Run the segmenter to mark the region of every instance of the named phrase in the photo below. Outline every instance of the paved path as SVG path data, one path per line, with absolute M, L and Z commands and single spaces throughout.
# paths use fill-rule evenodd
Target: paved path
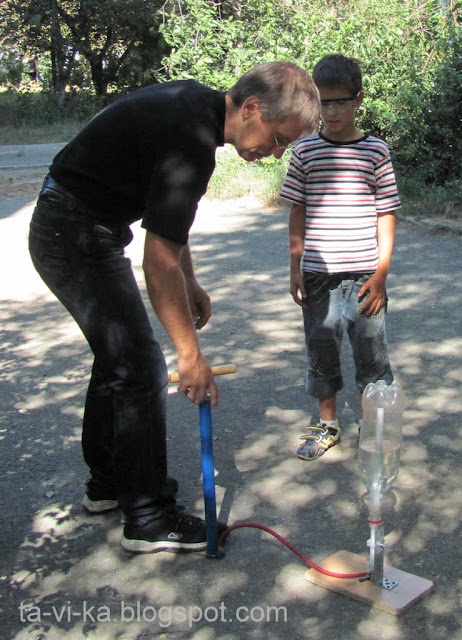
M 303 563 L 279 542 L 261 531 L 244 529 L 231 533 L 223 560 L 208 560 L 201 554 L 176 556 L 165 553 L 132 557 L 119 547 L 121 529 L 118 513 L 89 517 L 80 507 L 86 475 L 79 444 L 82 408 L 91 360 L 89 350 L 73 323 L 34 273 L 25 248 L 33 197 L 3 198 L 0 205 L 0 258 L 3 277 L 0 297 L 1 359 L 0 475 L 2 483 L 0 509 L 3 538 L 0 554 L 0 594 L 2 598 L 2 638 L 22 640 L 103 640 L 167 638 L 174 640 L 293 640 L 462 640 L 461 578 L 462 438 L 460 428 L 462 414 L 461 239 L 400 223 L 389 286 L 390 305 L 388 329 L 392 361 L 407 398 L 401 468 L 386 515 L 387 563 L 435 582 L 435 591 L 398 618 L 306 582 Z M 345 344 L 345 388 L 339 396 L 340 419 L 344 427 L 342 443 L 314 464 L 301 462 L 293 454 L 299 432 L 315 412 L 303 389 L 304 358 L 301 316 L 287 293 L 287 212 L 266 209 L 248 199 L 229 203 L 203 202 L 191 238 L 199 280 L 212 296 L 214 316 L 201 336 L 203 349 L 213 363 L 236 362 L 238 374 L 220 379 L 221 405 L 214 412 L 216 478 L 220 517 L 228 521 L 251 520 L 270 526 L 318 563 L 342 548 L 366 556 L 368 529 L 361 499 L 364 489 L 356 473 L 358 409 L 349 349 Z M 203 513 L 196 409 L 173 391 L 169 398 L 169 470 L 180 482 L 180 501 L 197 514 Z M 142 234 L 136 224 L 130 255 L 141 284 Z M 172 349 L 153 316 L 152 320 L 171 368 L 175 368 Z

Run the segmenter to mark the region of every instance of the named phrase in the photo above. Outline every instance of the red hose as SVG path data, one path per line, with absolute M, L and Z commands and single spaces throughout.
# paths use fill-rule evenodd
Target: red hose
M 352 579 L 359 578 L 363 578 L 369 575 L 369 572 L 347 574 L 332 572 L 316 564 L 309 558 L 296 548 L 279 534 L 273 530 L 261 524 L 249 522 L 232 524 L 222 533 L 219 539 L 220 546 L 222 546 L 230 532 L 239 528 L 254 528 L 262 530 L 270 534 L 276 538 L 302 560 L 305 565 L 325 575 L 336 578 Z

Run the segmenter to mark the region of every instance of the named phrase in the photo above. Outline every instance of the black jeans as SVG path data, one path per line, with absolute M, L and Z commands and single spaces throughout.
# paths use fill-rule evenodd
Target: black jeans
M 94 355 L 94 360 L 84 411 L 82 442 L 84 458 L 90 469 L 89 491 L 108 498 L 117 498 L 130 523 L 141 525 L 160 516 L 165 506 L 175 503 L 167 478 L 166 430 L 167 369 L 163 353 L 155 338 L 128 258 L 124 257 L 124 249 L 133 238 L 128 224 L 98 223 L 91 217 L 40 196 L 30 224 L 29 249 L 34 265 L 43 280 L 74 318 L 85 336 Z

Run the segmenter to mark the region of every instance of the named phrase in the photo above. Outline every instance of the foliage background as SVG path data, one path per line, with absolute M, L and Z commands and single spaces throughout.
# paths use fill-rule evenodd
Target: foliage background
M 320 56 L 335 52 L 356 57 L 361 61 L 366 98 L 358 117 L 360 127 L 385 139 L 394 153 L 395 163 L 401 175 L 433 186 L 455 185 L 461 191 L 462 163 L 462 75 L 461 0 L 320 0 L 32 0 L 3 0 L 0 18 L 0 88 L 0 120 L 3 126 L 15 127 L 39 121 L 44 124 L 83 122 L 108 102 L 123 93 L 148 83 L 191 77 L 219 89 L 228 89 L 238 76 L 254 65 L 267 60 L 291 60 L 310 71 Z M 38 55 L 42 80 L 40 84 L 30 83 L 25 70 L 26 59 Z

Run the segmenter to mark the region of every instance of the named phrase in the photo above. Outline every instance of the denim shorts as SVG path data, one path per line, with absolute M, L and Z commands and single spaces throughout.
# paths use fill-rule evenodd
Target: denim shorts
M 303 309 L 305 336 L 308 363 L 307 368 L 307 391 L 310 396 L 321 399 L 336 394 L 343 386 L 340 358 L 342 340 L 344 328 L 347 330 L 353 353 L 356 375 L 356 387 L 361 393 L 369 383 L 382 379 L 389 384 L 394 380 L 389 360 L 385 329 L 386 303 L 376 315 L 370 316 L 361 315 L 360 310 L 365 299 L 358 299 L 358 293 L 362 286 L 370 277 L 372 273 L 345 273 L 329 274 L 310 272 L 303 272 L 307 307 Z

